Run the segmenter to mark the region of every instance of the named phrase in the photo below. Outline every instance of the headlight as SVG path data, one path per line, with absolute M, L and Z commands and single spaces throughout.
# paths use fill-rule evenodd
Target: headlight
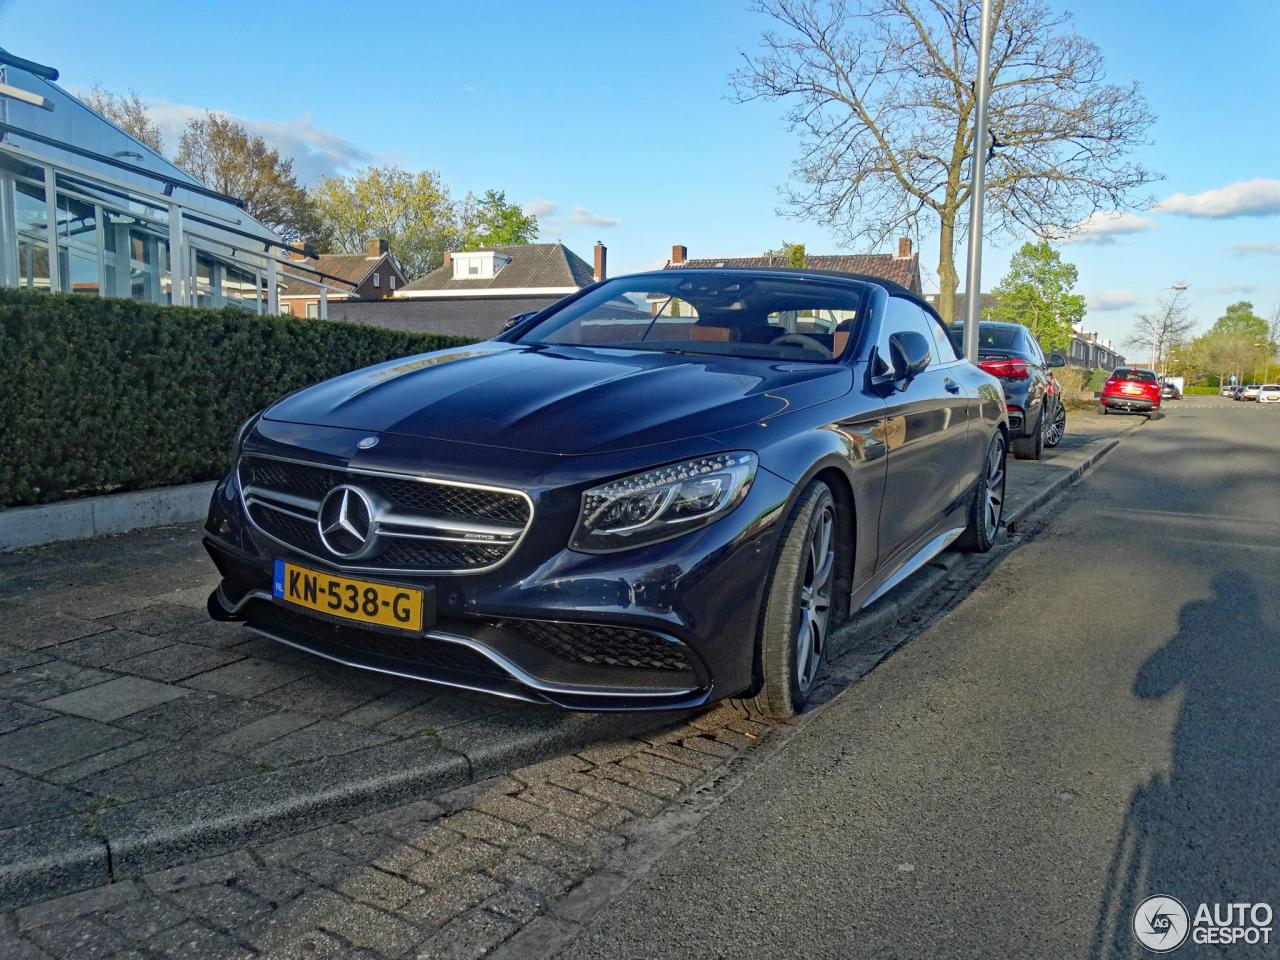
M 750 452 L 730 452 L 690 460 L 658 468 L 592 488 L 583 493 L 579 518 L 570 543 L 572 549 L 587 552 L 607 552 L 664 540 L 703 526 L 729 511 L 746 496 L 756 471 L 757 457 Z
M 265 408 L 249 416 L 237 429 L 230 451 L 230 464 L 233 469 L 239 457 L 244 440 L 250 431 L 265 411 Z

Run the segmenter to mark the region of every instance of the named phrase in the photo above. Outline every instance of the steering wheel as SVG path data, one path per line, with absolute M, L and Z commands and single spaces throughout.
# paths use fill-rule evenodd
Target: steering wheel
M 783 345 L 800 347 L 807 350 L 820 353 L 830 357 L 831 351 L 820 342 L 809 336 L 797 333 L 788 333 L 779 336 L 771 341 L 769 345 Z

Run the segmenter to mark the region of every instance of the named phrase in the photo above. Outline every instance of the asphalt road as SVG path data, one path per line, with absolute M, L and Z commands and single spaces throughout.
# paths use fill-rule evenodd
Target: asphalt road
M 1277 914 L 1270 947 L 1211 948 L 1188 941 L 1173 956 L 1277 956 L 1280 927 L 1280 410 L 1214 400 L 1170 404 L 1170 414 L 1131 435 L 968 599 L 817 714 L 801 733 L 754 772 L 653 870 L 605 909 L 565 953 L 574 957 L 1144 957 L 1130 930 L 1134 906 L 1153 893 L 1175 896 L 1194 913 L 1200 902 L 1269 902 Z

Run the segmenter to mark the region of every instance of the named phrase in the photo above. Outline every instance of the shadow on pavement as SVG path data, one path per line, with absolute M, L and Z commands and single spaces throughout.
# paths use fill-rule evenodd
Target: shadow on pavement
M 1280 897 L 1280 773 L 1276 748 L 1280 740 L 1280 634 L 1260 616 L 1257 584 L 1249 574 L 1235 568 L 1215 576 L 1212 597 L 1187 603 L 1179 614 L 1179 632 L 1145 662 L 1132 689 L 1142 699 L 1161 700 L 1182 695 L 1183 704 L 1173 732 L 1171 774 L 1159 774 L 1135 789 L 1109 866 L 1090 955 L 1094 959 L 1147 956 L 1132 934 L 1133 909 L 1147 896 L 1166 895 L 1178 898 L 1193 916 L 1199 903 L 1276 902 Z M 1229 947 L 1231 955 L 1249 955 L 1250 946 Z

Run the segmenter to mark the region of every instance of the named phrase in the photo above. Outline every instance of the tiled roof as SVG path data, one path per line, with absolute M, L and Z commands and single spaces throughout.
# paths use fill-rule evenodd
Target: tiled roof
M 347 291 L 355 289 L 373 270 L 385 255 L 372 256 L 364 254 L 320 254 L 318 258 L 306 258 L 295 262 L 296 271 L 305 276 L 312 269 L 339 279 L 319 278 L 331 288 Z M 319 295 L 320 289 L 319 284 L 285 278 L 280 296 Z M 282 268 L 287 271 L 289 266 Z
M 447 263 L 428 274 L 409 283 L 402 288 L 402 292 L 448 290 L 492 290 L 496 291 L 544 288 L 579 288 L 594 282 L 594 268 L 562 244 L 556 243 L 498 246 L 491 248 L 494 252 L 510 258 L 509 262 L 492 278 L 455 279 L 452 264 Z
M 914 254 L 902 259 L 888 254 L 806 255 L 804 269 L 861 274 L 891 281 L 917 293 L 920 292 L 919 266 L 918 255 Z M 666 269 L 691 268 L 714 268 L 718 267 L 743 269 L 784 268 L 790 265 L 785 257 L 754 256 L 750 257 L 734 257 L 689 259 L 679 264 L 668 264 Z

